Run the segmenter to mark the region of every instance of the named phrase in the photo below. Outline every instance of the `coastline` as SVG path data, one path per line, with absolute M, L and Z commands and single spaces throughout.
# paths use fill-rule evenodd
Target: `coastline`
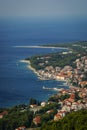
M 45 78 L 40 75 L 31 65 L 31 63 L 30 60 L 20 60 L 20 62 L 27 63 L 28 64 L 27 67 L 29 69 L 33 71 L 33 73 L 35 73 L 37 75 L 38 79 L 40 79 L 40 80 L 52 80 L 53 79 Z M 76 88 L 76 87 L 71 85 L 70 84 L 68 85 L 67 80 L 57 80 L 57 81 L 61 81 L 61 82 L 64 81 L 66 85 L 67 84 L 67 86 L 69 87 L 69 90 L 70 88 Z M 56 79 L 55 80 L 56 80 Z
M 39 73 L 31 66 L 31 64 L 30 60 L 20 60 L 20 62 L 27 63 L 27 65 L 28 63 L 27 68 L 31 70 L 36 74 L 37 74 L 38 77 L 40 77 Z
M 26 67 L 28 68 L 34 72 L 36 74 L 38 75 L 36 76 L 40 76 L 36 70 L 32 67 L 30 62 L 29 60 L 29 65 Z
M 27 68 L 33 71 L 33 73 L 35 73 L 37 75 L 38 79 L 43 80 L 51 80 L 53 79 L 43 77 L 35 70 L 36 69 L 32 67 L 31 64 L 30 60 L 20 60 L 20 62 L 27 63 L 27 65 L 28 63 Z M 60 81 L 64 81 L 66 83 L 68 82 L 64 79 L 65 80 L 59 80 L 61 79 L 57 80 L 59 79 L 54 79 L 52 80 Z M 70 86 L 69 85 L 69 87 L 70 87 Z
M 35 68 L 32 67 L 31 64 L 30 60 L 20 60 L 20 62 L 27 63 L 28 64 L 27 67 L 29 69 L 32 71 L 34 72 L 32 73 L 35 73 L 38 79 L 43 80 L 53 80 L 53 79 L 47 78 L 44 77 L 39 74 L 35 69 Z M 43 87 L 42 89 L 49 90 L 51 90 L 59 92 L 63 90 L 65 88 L 60 87 L 62 88 L 56 88 L 58 87 L 49 88 L 48 86 L 48 88 L 44 86 Z M 55 78 L 54 80 L 58 81 L 62 81 L 60 82 L 64 81 L 66 85 L 63 86 L 68 86 L 69 90 L 70 88 L 74 88 L 70 86 L 69 87 L 66 80 L 56 80 Z

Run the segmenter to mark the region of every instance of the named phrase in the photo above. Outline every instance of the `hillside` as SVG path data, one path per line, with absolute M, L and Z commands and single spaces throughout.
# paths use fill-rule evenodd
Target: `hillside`
M 43 125 L 40 130 L 87 130 L 87 110 L 83 110 L 76 112 L 72 112 L 72 113 L 66 116 L 62 119 L 57 122 L 50 122 L 46 124 Z

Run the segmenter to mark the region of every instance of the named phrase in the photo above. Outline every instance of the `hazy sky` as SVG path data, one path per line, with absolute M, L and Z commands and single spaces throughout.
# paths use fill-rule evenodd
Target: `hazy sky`
M 49 18 L 56 17 L 54 18 L 63 17 L 67 17 L 71 16 L 74 17 L 87 16 L 87 0 L 0 0 L 0 17 L 9 17 L 7 16 L 16 17 L 34 17 L 32 18 L 36 17 L 43 18 L 47 17 L 45 18 Z

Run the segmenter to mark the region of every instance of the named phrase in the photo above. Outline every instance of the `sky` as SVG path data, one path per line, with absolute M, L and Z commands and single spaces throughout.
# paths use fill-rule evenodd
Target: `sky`
M 69 17 L 83 17 L 87 16 L 87 0 L 0 0 L 0 17 L 23 17 L 32 18 L 30 17 L 35 18 L 58 18 L 62 17 L 60 18 Z

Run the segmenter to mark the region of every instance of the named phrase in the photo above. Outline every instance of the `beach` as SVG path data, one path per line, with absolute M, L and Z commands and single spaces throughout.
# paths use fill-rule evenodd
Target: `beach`
M 50 49 L 64 49 L 68 50 L 68 48 L 63 47 L 59 47 L 47 46 L 14 46 L 12 47 L 21 48 L 37 48 Z

